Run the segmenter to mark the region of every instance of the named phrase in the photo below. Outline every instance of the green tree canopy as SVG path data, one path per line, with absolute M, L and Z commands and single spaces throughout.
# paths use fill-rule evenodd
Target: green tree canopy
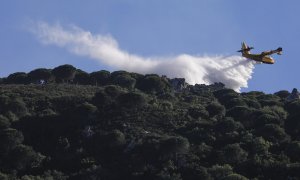
M 75 76 L 76 72 L 76 68 L 71 65 L 65 64 L 67 65 L 62 65 L 57 67 L 52 70 L 52 74 L 57 78 L 55 79 L 59 82 L 61 81 L 63 82 L 67 82 L 73 80 Z

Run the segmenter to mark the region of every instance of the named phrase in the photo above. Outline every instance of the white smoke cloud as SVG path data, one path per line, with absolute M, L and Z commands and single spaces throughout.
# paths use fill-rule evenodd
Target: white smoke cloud
M 75 26 L 65 28 L 58 24 L 50 25 L 44 22 L 38 22 L 33 25 L 31 29 L 32 32 L 37 35 L 40 41 L 45 44 L 52 44 L 66 49 L 75 54 L 83 56 L 87 56 L 98 61 L 102 64 L 110 66 L 116 69 L 145 74 L 150 73 L 154 73 L 162 75 L 166 75 L 171 78 L 182 77 L 190 84 L 212 84 L 215 82 L 220 82 L 224 83 L 226 87 L 239 91 L 243 87 L 247 87 L 247 83 L 250 78 L 254 68 L 254 63 L 239 56 L 231 56 L 227 57 L 219 56 L 194 56 L 186 54 L 182 54 L 174 57 L 158 57 L 154 58 L 148 57 L 143 57 L 133 54 L 131 54 L 119 48 L 117 41 L 112 37 L 108 35 L 94 35 Z

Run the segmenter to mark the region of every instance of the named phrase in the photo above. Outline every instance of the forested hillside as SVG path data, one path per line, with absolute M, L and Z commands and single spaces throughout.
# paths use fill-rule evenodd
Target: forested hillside
M 0 179 L 78 179 L 91 180 L 95 179 L 112 180 L 123 179 L 142 180 L 175 180 L 214 179 L 236 180 L 253 179 L 298 179 L 300 175 L 300 100 L 297 92 L 280 91 L 274 94 L 259 92 L 238 93 L 230 89 L 226 89 L 221 83 L 210 85 L 188 85 L 181 79 L 171 79 L 153 74 L 144 75 L 122 71 L 109 72 L 103 71 L 87 73 L 70 65 L 65 65 L 52 69 L 37 69 L 27 73 L 19 72 L 0 79 Z

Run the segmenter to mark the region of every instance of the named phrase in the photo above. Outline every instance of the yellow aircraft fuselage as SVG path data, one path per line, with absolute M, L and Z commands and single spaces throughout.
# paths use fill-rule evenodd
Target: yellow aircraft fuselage
M 252 47 L 248 47 L 245 42 L 242 42 L 242 48 L 237 52 L 241 52 L 243 57 L 248 58 L 248 59 L 263 63 L 268 64 L 274 64 L 275 62 L 273 58 L 269 56 L 275 53 L 278 53 L 276 54 L 281 55 L 282 53 L 282 48 L 280 47 L 274 50 L 266 51 L 262 52 L 259 54 L 252 54 L 251 55 L 250 50 L 254 48 Z
M 259 54 L 251 54 L 248 52 L 249 53 L 245 52 L 241 54 L 243 55 L 242 56 L 246 58 L 251 59 L 255 61 L 260 62 L 267 64 L 274 64 L 275 61 L 274 60 L 272 57 Z

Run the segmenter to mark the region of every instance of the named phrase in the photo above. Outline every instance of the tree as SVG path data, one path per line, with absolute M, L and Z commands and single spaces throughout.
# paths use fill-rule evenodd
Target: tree
M 116 76 L 113 80 L 114 84 L 118 85 L 120 86 L 131 90 L 134 89 L 136 82 L 136 80 L 130 76 L 125 74 L 126 75 L 120 75 Z
M 117 100 L 118 100 L 118 102 L 122 107 L 126 107 L 130 108 L 135 107 L 142 107 L 146 105 L 146 100 L 144 96 L 142 94 L 133 92 L 128 92 L 130 93 L 123 94 L 119 96 Z
M 36 153 L 31 147 L 27 146 L 21 144 L 21 145 L 16 146 L 10 153 L 7 160 L 7 166 L 8 166 L 13 169 L 20 170 L 27 170 L 38 167 L 40 166 L 42 162 L 45 158 L 46 157 L 40 154 L 41 153 Z
M 92 84 L 98 86 L 96 85 L 104 86 L 102 85 L 107 85 L 109 83 L 110 77 L 111 76 L 109 71 L 103 70 L 99 71 L 98 71 L 90 73 L 90 77 Z
M 251 143 L 251 147 L 250 149 L 252 153 L 261 155 L 265 155 L 267 154 L 270 147 L 271 147 L 271 143 L 265 140 L 265 139 L 261 137 L 257 137 L 253 139 Z
M 248 153 L 240 147 L 240 145 L 236 143 L 237 144 L 229 144 L 224 147 L 224 149 L 223 147 L 219 153 L 218 159 L 223 163 L 228 164 L 234 165 L 239 164 L 243 162 L 247 159 Z
M 45 81 L 43 82 L 48 83 L 52 76 L 51 71 L 50 69 L 40 68 L 38 69 L 36 69 L 28 73 L 28 77 L 30 82 L 35 83 L 41 83 L 41 81 Z
M 17 72 L 12 74 L 11 74 L 5 79 L 5 83 L 8 84 L 26 84 L 28 83 L 27 74 L 24 72 Z
M 145 75 L 144 78 L 137 82 L 136 87 L 137 88 L 145 92 L 150 93 L 161 93 L 168 92 L 170 89 L 170 84 L 157 75 Z
M 233 173 L 233 168 L 229 165 L 228 164 L 220 165 L 216 164 L 218 165 L 213 165 L 210 169 L 209 167 L 209 171 L 211 175 L 214 179 L 221 179 Z
M 110 146 L 108 147 L 116 147 L 124 145 L 126 142 L 125 136 L 124 135 L 120 130 L 116 129 L 106 135 L 105 139 L 107 144 Z
M 190 116 L 196 119 L 201 118 L 208 118 L 209 116 L 209 115 L 206 109 L 202 106 L 195 106 L 197 107 L 193 107 L 189 108 L 188 112 Z
M 59 82 L 68 82 L 73 80 L 75 76 L 76 72 L 76 68 L 71 65 L 65 64 L 67 65 L 62 65 L 57 67 L 52 70 L 52 74 L 56 77 L 56 81 Z
M 218 121 L 215 127 L 216 132 L 219 132 L 224 134 L 225 133 L 230 133 L 236 131 L 240 131 L 244 129 L 243 125 L 239 122 L 233 120 L 232 118 L 228 117 L 222 120 Z
M 0 130 L 0 143 L 1 141 L 0 150 L 0 156 L 4 156 L 18 145 L 22 143 L 24 139 L 23 134 L 17 130 L 16 129 L 8 128 L 9 129 Z
M 218 115 L 220 116 L 224 116 L 225 114 L 225 108 L 224 106 L 217 102 L 214 102 L 210 104 L 206 107 L 206 109 L 209 113 L 210 117 L 213 117 Z
M 162 140 L 161 143 L 161 151 L 168 154 L 173 153 L 187 153 L 189 149 L 190 145 L 188 139 L 185 138 L 180 136 L 175 136 L 177 137 L 168 137 Z
M 300 113 L 296 113 L 298 114 L 294 114 L 290 115 L 290 116 L 285 122 L 285 129 L 287 132 L 288 133 L 297 138 L 297 140 L 300 140 L 299 136 L 300 134 L 300 123 L 299 119 L 300 117 Z
M 27 113 L 28 112 L 27 107 L 23 100 L 21 98 L 18 98 L 11 100 L 7 105 L 8 110 L 12 112 L 19 117 L 25 116 Z
M 265 139 L 271 142 L 276 143 L 289 142 L 290 140 L 290 136 L 285 133 L 285 130 L 278 125 L 274 124 L 267 124 L 257 130 L 257 134 L 262 136 Z
M 0 116 L 0 130 L 3 129 L 5 129 L 9 127 L 10 126 L 10 122 L 9 121 L 5 116 L 1 115 Z
M 76 84 L 85 85 L 90 84 L 90 75 L 87 73 L 79 69 L 77 69 L 73 82 Z
M 289 91 L 284 90 L 280 91 L 279 91 L 273 94 L 275 95 L 281 98 L 281 99 L 285 99 L 286 98 L 290 95 Z
M 233 117 L 234 119 L 235 120 L 240 122 L 247 128 L 253 126 L 254 122 L 253 123 L 253 119 L 256 114 L 255 115 L 255 110 L 252 109 L 244 106 L 237 106 L 232 108 L 227 111 L 226 116 Z
M 294 141 L 290 143 L 289 142 L 288 146 L 287 146 L 285 151 L 288 156 L 294 161 L 300 161 L 300 141 Z
M 249 179 L 239 174 L 234 174 L 236 173 L 232 174 L 231 174 L 223 178 L 223 180 L 247 180 Z

